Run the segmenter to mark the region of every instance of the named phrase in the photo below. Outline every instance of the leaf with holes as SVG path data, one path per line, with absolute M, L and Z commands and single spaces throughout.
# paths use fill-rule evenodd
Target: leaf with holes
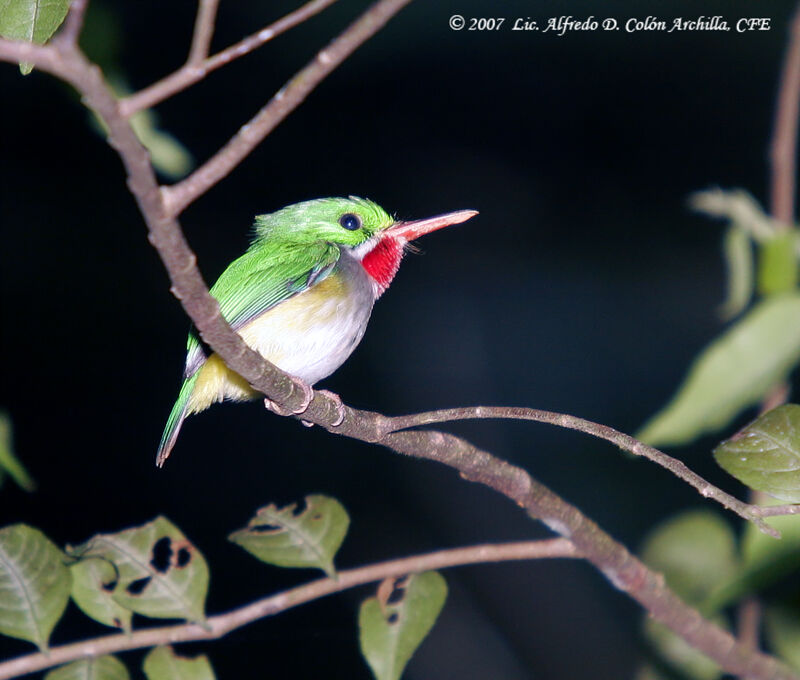
M 795 293 L 769 297 L 754 307 L 701 353 L 695 361 L 677 394 L 663 410 L 654 416 L 636 436 L 642 441 L 655 446 L 684 444 L 705 433 L 713 432 L 730 422 L 741 410 L 758 402 L 778 383 L 786 379 L 800 358 L 800 295 Z
M 447 594 L 446 582 L 438 572 L 425 572 L 404 577 L 387 579 L 379 587 L 377 596 L 369 598 L 362 603 L 359 613 L 360 647 L 362 652 L 377 680 L 397 680 L 401 675 L 408 661 L 432 628 L 444 604 Z
M 747 486 L 780 499 L 793 502 L 800 502 L 800 406 L 795 404 L 785 404 L 762 415 L 738 433 L 735 437 L 720 444 L 714 451 L 714 457 L 720 466 Z
M 12 442 L 12 426 L 11 421 L 7 413 L 0 411 L 0 484 L 6 472 L 23 490 L 32 491 L 37 487 L 35 483 L 14 453 Z
M 129 680 L 130 676 L 126 666 L 112 654 L 98 657 L 84 659 L 56 668 L 48 673 L 43 680 Z
M 70 0 L 0 0 L 0 36 L 7 38 L 43 44 L 52 36 L 64 20 L 68 10 Z M 19 68 L 24 75 L 31 72 L 33 65 L 22 63 Z
M 177 655 L 171 647 L 167 646 L 155 647 L 146 657 L 143 664 L 143 669 L 148 680 L 215 680 L 215 675 L 213 669 L 208 659 L 205 655 L 189 658 Z
M 171 522 L 162 516 L 146 524 L 114 534 L 99 534 L 80 546 L 68 549 L 71 555 L 79 559 L 98 557 L 109 561 L 116 567 L 118 578 L 112 594 L 113 599 L 123 607 L 143 615 L 158 618 L 181 618 L 200 623 L 205 619 L 204 611 L 209 579 L 208 567 L 202 555 Z
M 69 597 L 71 579 L 62 551 L 37 529 L 23 524 L 16 524 L 0 530 L 0 633 L 33 642 L 42 650 L 46 650 L 50 634 L 65 610 Z
M 335 574 L 333 559 L 343 541 L 349 526 L 349 518 L 345 509 L 336 499 L 322 495 L 310 495 L 305 498 L 305 508 L 298 508 L 297 503 L 280 508 L 273 504 L 260 509 L 245 528 L 230 534 L 229 539 L 263 561 L 277 566 L 288 567 L 315 567 L 321 569 L 331 576 Z
M 71 564 L 70 569 L 72 576 L 72 598 L 79 608 L 88 616 L 103 624 L 130 632 L 131 626 L 132 611 L 122 606 L 114 599 L 113 595 L 118 579 L 117 570 L 113 563 L 104 558 L 96 557 L 91 557 Z

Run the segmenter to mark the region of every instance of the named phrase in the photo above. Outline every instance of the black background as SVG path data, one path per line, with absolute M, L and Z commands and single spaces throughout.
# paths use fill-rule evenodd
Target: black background
M 347 404 L 393 414 L 468 404 L 524 405 L 573 413 L 632 433 L 672 394 L 692 357 L 723 328 L 714 311 L 725 295 L 720 226 L 687 210 L 686 195 L 708 186 L 745 187 L 763 202 L 768 192 L 767 151 L 791 2 L 487 2 L 450 0 L 413 3 L 336 71 L 229 176 L 186 211 L 181 222 L 208 282 L 245 248 L 253 216 L 311 197 L 354 194 L 370 197 L 403 219 L 463 208 L 479 209 L 479 218 L 421 241 L 424 256 L 408 256 L 391 290 L 377 304 L 365 340 L 347 363 L 321 385 L 340 393 Z M 87 124 L 88 117 L 68 88 L 38 71 L 23 79 L 14 65 L 0 68 L 1 404 L 13 417 L 17 451 L 40 484 L 31 496 L 7 484 L 0 493 L 0 521 L 32 523 L 63 545 L 167 515 L 196 543 L 211 563 L 208 611 L 216 613 L 316 576 L 262 565 L 225 539 L 262 504 L 292 502 L 313 491 L 336 495 L 349 510 L 353 526 L 336 563 L 344 567 L 450 546 L 548 535 L 506 499 L 431 463 L 416 461 L 267 414 L 260 403 L 218 406 L 188 421 L 164 471 L 153 467 L 156 444 L 178 388 L 187 323 L 125 185 L 119 158 Z M 640 657 L 639 609 L 586 564 L 561 561 L 477 566 L 446 571 L 451 594 L 440 621 L 409 666 L 406 678 L 630 678 Z M 627 459 L 610 445 L 543 425 L 484 421 L 445 426 L 528 470 L 633 549 L 658 521 L 683 508 L 709 505 L 683 484 L 649 463 Z M 342 0 L 336 6 L 158 107 L 163 125 L 204 161 L 366 4 Z M 358 652 L 354 623 L 366 587 L 259 622 L 218 642 L 182 647 L 186 653 L 208 652 L 220 678 L 369 678 Z M 91 21 L 120 33 L 118 63 L 137 88 L 180 66 L 188 48 L 195 7 L 191 1 L 102 2 L 109 14 L 100 19 L 96 0 Z M 725 17 L 732 26 L 739 17 L 766 15 L 773 21 L 769 32 L 607 33 L 526 33 L 507 30 L 515 17 L 549 17 Z M 293 2 L 223 3 L 213 46 L 219 50 L 293 9 Z M 710 437 L 679 453 L 691 466 L 732 491 L 741 490 L 712 463 Z M 447 20 L 452 14 L 508 17 L 500 32 L 451 31 Z M 54 633 L 54 643 L 105 632 L 72 610 Z M 3 640 L 3 656 L 25 652 L 31 645 Z

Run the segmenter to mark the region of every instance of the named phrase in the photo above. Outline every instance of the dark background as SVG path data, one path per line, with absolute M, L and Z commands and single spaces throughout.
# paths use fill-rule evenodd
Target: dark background
M 181 222 L 208 281 L 244 250 L 253 216 L 311 197 L 354 194 L 371 197 L 404 219 L 468 207 L 481 210 L 477 219 L 426 238 L 377 306 L 362 345 L 336 374 L 322 383 L 352 405 L 394 414 L 467 404 L 522 405 L 564 411 L 633 432 L 670 397 L 694 355 L 723 328 L 714 311 L 725 295 L 720 226 L 687 210 L 687 194 L 714 185 L 746 188 L 763 202 L 768 190 L 767 149 L 791 2 L 488 2 L 450 0 L 412 4 L 342 66 L 227 178 L 187 210 Z M 353 525 L 336 563 L 344 567 L 450 546 L 547 536 L 509 501 L 434 464 L 412 460 L 267 414 L 260 403 L 218 406 L 188 421 L 165 470 L 153 467 L 156 444 L 178 389 L 187 322 L 147 237 L 116 155 L 89 126 L 87 115 L 67 88 L 43 73 L 22 78 L 14 65 L 0 66 L 0 351 L 0 403 L 13 417 L 17 451 L 40 484 L 31 496 L 7 484 L 0 493 L 0 521 L 36 524 L 61 545 L 141 523 L 163 513 L 181 527 L 209 559 L 212 575 L 208 609 L 213 614 L 316 576 L 259 564 L 225 538 L 263 504 L 292 502 L 313 491 L 335 495 L 349 509 Z M 476 566 L 446 571 L 451 593 L 441 619 L 408 668 L 406 678 L 630 678 L 640 658 L 639 609 L 586 564 L 560 561 Z M 634 549 L 657 522 L 687 507 L 709 506 L 685 485 L 649 463 L 629 459 L 607 444 L 543 425 L 486 421 L 445 427 L 525 468 Z M 367 3 L 343 0 L 338 5 L 157 108 L 163 124 L 203 162 Z M 184 652 L 208 652 L 220 678 L 369 678 L 356 643 L 355 617 L 366 587 L 259 622 L 218 642 L 181 647 Z M 94 0 L 92 21 L 121 34 L 116 59 L 135 87 L 145 86 L 183 63 L 188 47 L 196 4 L 186 1 L 124 3 Z M 773 29 L 760 33 L 529 33 L 506 30 L 514 18 L 627 17 L 723 15 L 732 26 L 740 16 L 770 16 Z M 294 2 L 223 3 L 213 47 L 219 50 L 295 8 Z M 741 489 L 712 464 L 710 438 L 678 452 L 693 468 L 736 493 Z M 501 32 L 452 32 L 447 19 L 453 14 L 508 17 Z M 55 643 L 105 632 L 72 610 L 53 635 Z M 26 644 L 2 640 L 3 657 L 32 649 Z

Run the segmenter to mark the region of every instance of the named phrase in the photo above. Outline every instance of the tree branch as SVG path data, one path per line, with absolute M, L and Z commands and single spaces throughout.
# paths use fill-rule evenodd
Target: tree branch
M 800 98 L 800 4 L 792 20 L 789 33 L 789 44 L 784 61 L 779 89 L 774 128 L 773 139 L 770 152 L 771 166 L 771 214 L 778 222 L 781 228 L 789 228 L 794 219 L 795 200 L 798 105 Z
M 56 41 L 63 41 L 68 44 L 77 44 L 83 25 L 86 10 L 88 6 L 88 0 L 71 0 L 70 7 L 68 13 L 62 26 L 53 40 Z
M 752 522 L 764 533 L 779 539 L 781 534 L 762 519 L 768 509 L 770 514 L 795 514 L 800 511 L 800 506 L 779 506 L 785 509 L 795 507 L 799 509 L 780 513 L 774 512 L 775 506 L 762 508 L 739 500 L 710 483 L 687 467 L 683 462 L 610 427 L 570 415 L 522 407 L 485 407 L 479 406 L 445 409 L 404 416 L 389 418 L 387 425 L 393 431 L 402 430 L 418 426 L 467 419 L 516 419 L 540 422 L 579 431 L 610 442 L 635 455 L 644 457 L 661 466 L 692 486 L 704 497 L 713 499 L 745 519 Z
M 171 216 L 177 216 L 190 204 L 228 174 L 281 122 L 306 99 L 318 84 L 362 44 L 380 30 L 391 17 L 411 1 L 409 0 L 381 0 L 373 5 L 337 38 L 316 55 L 314 59 L 287 82 L 265 107 L 236 133 L 233 138 L 202 166 L 181 182 L 163 190 L 165 207 Z
M 197 24 L 195 28 L 195 37 L 189 59 L 183 67 L 150 86 L 121 100 L 120 107 L 123 116 L 129 117 L 138 111 L 155 105 L 205 78 L 209 73 L 253 51 L 268 41 L 310 18 L 337 1 L 335 0 L 312 0 L 279 20 L 213 56 L 206 58 L 207 50 L 202 59 L 198 59 L 195 53 L 200 53 L 200 48 L 195 46 L 197 42 Z M 201 22 L 201 13 L 196 20 Z
M 195 22 L 189 56 L 186 64 L 195 65 L 199 64 L 208 57 L 211 43 L 213 36 L 219 0 L 199 0 L 198 5 L 198 9 Z
M 555 558 L 573 558 L 578 556 L 574 546 L 565 538 L 501 544 L 489 544 L 437 551 L 338 572 L 335 578 L 323 578 L 289 590 L 272 595 L 224 614 L 207 618 L 205 626 L 191 623 L 138 630 L 130 634 L 125 633 L 115 634 L 50 648 L 47 653 L 33 653 L 0 663 L 0 680 L 16 677 L 87 657 L 180 642 L 217 639 L 240 627 L 311 601 L 361 585 L 391 577 L 463 565 L 520 560 Z
M 580 554 L 599 569 L 613 585 L 643 605 L 651 615 L 714 660 L 727 672 L 760 680 L 795 680 L 799 677 L 775 658 L 750 649 L 680 600 L 665 584 L 663 577 L 649 569 L 584 515 L 523 471 L 453 435 L 431 430 L 392 431 L 391 420 L 379 414 L 348 409 L 339 425 L 337 400 L 317 391 L 302 418 L 339 434 L 369 442 L 376 442 L 407 455 L 442 463 L 456 469 L 464 479 L 484 484 L 511 499 L 558 534 L 570 540 Z M 110 144 L 118 151 L 128 174 L 128 183 L 147 224 L 150 239 L 169 273 L 173 290 L 204 339 L 223 360 L 254 387 L 285 408 L 295 410 L 305 402 L 302 389 L 288 376 L 250 349 L 222 318 L 216 301 L 210 296 L 174 215 L 217 180 L 204 176 L 197 186 L 181 182 L 168 205 L 166 195 L 160 192 L 146 152 L 140 145 L 101 74 L 75 47 L 56 43 L 43 47 L 0 39 L 0 60 L 27 61 L 68 81 L 80 92 L 85 102 L 106 122 Z M 409 0 L 381 0 L 291 82 L 285 92 L 293 91 L 292 106 L 283 112 L 280 96 L 272 101 L 284 117 L 330 69 L 375 31 Z M 236 163 L 223 162 L 221 177 Z

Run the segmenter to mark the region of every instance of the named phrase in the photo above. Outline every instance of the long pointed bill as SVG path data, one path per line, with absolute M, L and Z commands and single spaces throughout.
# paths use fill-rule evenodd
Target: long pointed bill
M 401 238 L 407 241 L 413 241 L 421 236 L 439 229 L 464 222 L 478 214 L 478 211 L 472 210 L 462 210 L 425 219 L 410 221 L 405 221 L 397 222 L 384 232 L 396 238 Z

